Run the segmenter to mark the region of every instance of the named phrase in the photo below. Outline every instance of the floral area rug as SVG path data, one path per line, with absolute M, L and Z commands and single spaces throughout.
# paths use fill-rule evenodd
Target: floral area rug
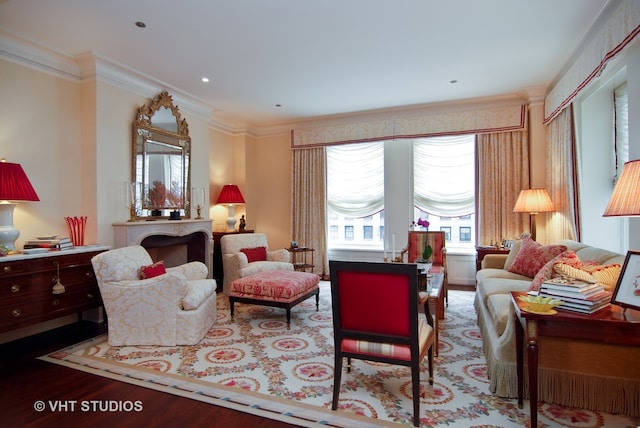
M 315 299 L 309 299 L 292 309 L 291 328 L 287 329 L 284 309 L 236 303 L 235 319 L 231 320 L 227 297 L 218 295 L 218 320 L 200 344 L 192 346 L 164 347 L 110 347 L 103 336 L 48 355 L 41 359 L 111 378 L 302 426 L 334 426 L 339 427 L 412 425 L 411 382 L 409 368 L 354 360 L 352 372 L 343 374 L 338 411 L 331 411 L 334 372 L 333 365 L 333 332 L 329 282 L 321 281 L 320 310 L 315 310 Z M 481 340 L 472 303 L 474 295 L 470 292 L 451 290 L 445 319 L 440 322 L 440 341 L 433 386 L 428 384 L 428 368 L 426 357 L 422 367 L 420 419 L 422 427 L 520 427 L 530 425 L 527 402 L 523 409 L 518 409 L 516 401 L 498 398 L 489 392 Z M 612 427 L 637 427 L 639 422 L 625 417 L 540 403 L 539 408 L 539 426 L 583 428 Z

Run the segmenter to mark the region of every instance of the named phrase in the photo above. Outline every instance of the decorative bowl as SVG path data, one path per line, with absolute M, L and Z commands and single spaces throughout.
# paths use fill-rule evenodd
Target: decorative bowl
M 563 302 L 560 300 L 548 297 L 528 295 L 526 296 L 519 296 L 518 299 L 526 304 L 525 310 L 528 309 L 534 312 L 550 312 L 554 307 L 562 304 Z

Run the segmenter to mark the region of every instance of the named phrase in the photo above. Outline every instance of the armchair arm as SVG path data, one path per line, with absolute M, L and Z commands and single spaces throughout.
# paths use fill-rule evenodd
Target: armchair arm
M 208 274 L 208 270 L 205 264 L 201 262 L 197 261 L 192 261 L 178 266 L 166 268 L 166 272 L 178 272 L 184 275 L 187 280 L 205 279 Z
M 498 269 L 503 269 L 508 256 L 507 254 L 488 254 L 484 256 L 484 257 L 481 263 L 481 269 L 493 268 Z
M 286 263 L 290 262 L 290 254 L 288 250 L 284 249 L 277 249 L 279 250 L 267 251 L 267 261 L 287 262 Z
M 169 272 L 158 277 L 142 280 L 108 281 L 99 284 L 100 290 L 108 318 L 109 344 L 113 346 L 128 345 L 175 345 L 176 335 L 176 318 L 180 300 L 184 294 L 186 281 L 185 276 L 178 272 Z
M 246 254 L 239 252 L 238 253 L 228 254 L 223 254 L 222 257 L 224 277 L 223 280 L 223 290 L 228 296 L 229 289 L 229 285 L 235 280 L 241 277 L 240 274 L 240 270 L 248 266 L 248 260 Z

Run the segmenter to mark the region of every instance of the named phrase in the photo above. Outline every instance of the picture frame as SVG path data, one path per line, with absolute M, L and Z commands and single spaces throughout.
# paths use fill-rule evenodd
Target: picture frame
M 291 241 L 291 248 L 294 249 L 298 248 L 298 242 L 296 241 Z
M 640 310 L 640 251 L 630 251 L 627 252 L 622 269 L 612 296 L 611 303 L 627 308 Z

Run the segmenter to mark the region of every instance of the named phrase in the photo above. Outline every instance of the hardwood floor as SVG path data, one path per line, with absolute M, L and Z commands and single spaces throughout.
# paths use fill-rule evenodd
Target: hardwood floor
M 277 428 L 294 427 L 292 425 L 235 411 L 220 407 L 116 381 L 35 359 L 45 354 L 100 334 L 103 328 L 96 324 L 87 322 L 75 324 L 20 340 L 0 345 L 0 406 L 1 410 L 0 425 L 7 427 L 55 427 L 59 426 L 124 427 L 169 427 L 181 425 L 188 427 L 228 427 Z M 115 411 L 111 408 L 93 410 L 93 406 L 123 405 L 110 403 L 110 401 L 132 406 L 134 402 L 140 402 L 141 409 L 134 408 L 130 411 Z M 44 402 L 45 410 L 39 412 L 35 410 L 38 401 Z M 51 405 L 66 404 L 66 408 L 61 407 L 52 412 Z

